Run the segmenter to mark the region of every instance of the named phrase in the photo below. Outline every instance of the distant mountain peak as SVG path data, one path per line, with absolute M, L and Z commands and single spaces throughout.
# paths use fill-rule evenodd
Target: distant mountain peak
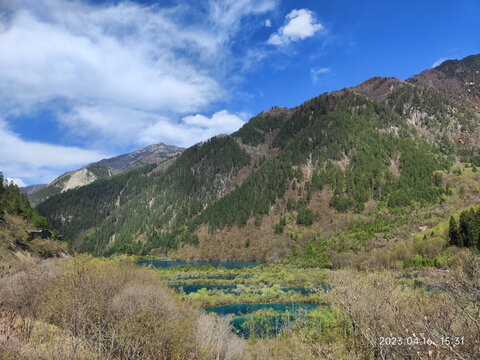
M 38 189 L 29 194 L 31 203 L 35 206 L 53 196 L 62 192 L 87 185 L 98 179 L 107 177 L 118 174 L 135 167 L 146 164 L 155 164 L 159 165 L 176 156 L 181 153 L 184 149 L 180 147 L 158 143 L 141 148 L 133 152 L 102 160 L 85 166 L 80 169 L 68 172 L 60 176 L 51 183 Z
M 370 99 L 375 101 L 382 102 L 386 100 L 392 93 L 392 92 L 400 87 L 407 86 L 412 86 L 412 85 L 404 81 L 398 79 L 394 77 L 372 77 L 364 82 L 350 89 L 355 92 L 365 96 Z
M 427 70 L 406 80 L 413 85 L 436 90 L 448 99 L 461 104 L 471 110 L 480 113 L 480 54 L 469 56 L 461 60 L 447 60 L 435 68 Z

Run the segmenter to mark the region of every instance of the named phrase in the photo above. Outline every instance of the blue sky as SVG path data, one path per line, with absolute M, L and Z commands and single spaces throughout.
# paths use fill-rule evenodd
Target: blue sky
M 20 184 L 48 183 L 64 172 L 104 158 L 132 151 L 140 147 L 159 142 L 186 147 L 220 133 L 232 133 L 251 117 L 274 106 L 295 106 L 319 94 L 355 85 L 373 76 L 393 76 L 406 79 L 447 59 L 458 59 L 480 52 L 480 2 L 476 0 L 437 1 L 328 1 L 250 0 L 143 1 L 0 0 L 0 155 L 0 171 Z

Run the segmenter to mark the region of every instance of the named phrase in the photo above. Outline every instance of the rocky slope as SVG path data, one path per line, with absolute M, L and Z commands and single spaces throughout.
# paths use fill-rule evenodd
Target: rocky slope
M 20 189 L 21 192 L 26 194 L 29 197 L 33 195 L 35 193 L 47 186 L 49 184 L 35 184 L 37 185 L 33 185 L 22 187 Z
M 107 166 L 112 172 L 114 174 L 120 173 L 131 168 L 144 164 L 159 164 L 170 158 L 171 158 L 181 153 L 185 149 L 180 147 L 167 145 L 161 143 L 154 144 L 127 154 L 117 156 L 112 158 L 100 160 L 100 161 L 93 164 L 101 166 Z
M 28 195 L 33 206 L 35 206 L 55 195 L 66 191 L 72 189 L 87 185 L 98 179 L 118 174 L 135 167 L 147 164 L 162 164 L 179 155 L 185 149 L 175 146 L 171 146 L 160 143 L 148 146 L 127 154 L 121 155 L 111 158 L 101 160 L 74 171 L 68 172 L 60 176 L 51 183 L 45 186 L 41 187 L 37 184 L 34 192 Z
M 432 69 L 427 70 L 407 80 L 411 84 L 429 89 L 433 89 L 440 93 L 448 99 L 463 105 L 473 111 L 480 113 L 480 55 L 472 55 L 460 60 L 447 60 L 440 65 Z

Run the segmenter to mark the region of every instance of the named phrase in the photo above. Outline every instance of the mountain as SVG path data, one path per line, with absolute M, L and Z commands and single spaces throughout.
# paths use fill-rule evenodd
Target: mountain
M 480 57 L 477 55 L 473 55 L 460 60 L 449 60 L 445 61 L 440 65 L 432 69 L 427 70 L 407 80 L 410 83 L 417 86 L 434 89 L 448 99 L 463 105 L 473 111 L 480 113 Z
M 53 196 L 60 193 L 89 184 L 98 179 L 121 173 L 129 169 L 146 164 L 162 164 L 166 165 L 167 161 L 175 157 L 185 149 L 175 146 L 171 146 L 160 143 L 148 146 L 127 154 L 121 155 L 111 158 L 101 160 L 74 171 L 68 172 L 60 176 L 51 183 L 45 186 L 35 185 L 35 191 L 30 190 L 31 194 L 26 193 L 30 198 L 30 202 L 35 206 Z
M 117 174 L 142 164 L 158 164 L 162 163 L 166 160 L 181 153 L 185 149 L 180 147 L 167 145 L 161 143 L 154 144 L 127 154 L 121 155 L 111 158 L 98 161 L 93 165 L 106 166 L 111 170 L 113 174 Z
M 37 185 L 33 185 L 22 187 L 20 187 L 20 191 L 25 194 L 29 197 L 33 195 L 35 193 L 47 186 L 49 184 L 35 184 Z
M 168 167 L 152 164 L 100 179 L 80 188 L 53 196 L 37 206 L 38 211 L 49 219 L 66 238 L 73 240 L 77 249 L 99 255 L 118 253 L 143 254 L 167 254 L 173 257 L 200 259 L 234 259 L 274 261 L 287 256 L 294 261 L 303 261 L 310 266 L 330 266 L 347 261 L 371 262 L 367 255 L 383 249 L 385 254 L 396 253 L 395 242 L 407 240 L 430 224 L 431 219 L 448 219 L 452 211 L 480 200 L 476 166 L 480 166 L 478 130 L 479 117 L 476 111 L 476 96 L 470 85 L 450 91 L 445 83 L 475 82 L 480 55 L 445 64 L 404 81 L 393 78 L 373 78 L 355 87 L 321 95 L 291 109 L 275 107 L 254 117 L 234 134 L 215 137 L 186 149 Z M 470 188 L 469 197 L 457 195 L 465 193 L 465 187 Z M 408 247 L 418 246 L 408 241 Z

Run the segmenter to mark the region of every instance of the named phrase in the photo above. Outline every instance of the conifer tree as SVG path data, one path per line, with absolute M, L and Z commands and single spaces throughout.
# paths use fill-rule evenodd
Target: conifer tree
M 455 246 L 461 246 L 459 243 L 459 236 L 457 223 L 453 216 L 452 215 L 449 221 L 449 241 L 450 245 Z

